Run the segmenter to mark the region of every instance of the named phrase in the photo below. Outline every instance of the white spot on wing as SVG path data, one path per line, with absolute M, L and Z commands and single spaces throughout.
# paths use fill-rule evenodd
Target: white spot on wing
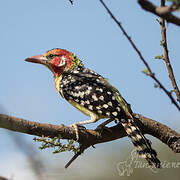
M 98 110 L 98 113 L 102 114 L 102 111 L 100 110 Z
M 80 86 L 76 86 L 75 89 L 80 89 Z
M 85 101 L 86 104 L 90 104 L 90 101 L 88 100 Z
M 112 102 L 108 102 L 108 105 L 111 106 L 112 106 Z
M 93 110 L 93 106 L 91 105 L 90 105 L 87 107 L 91 110 Z
M 108 108 L 108 105 L 106 104 L 103 105 L 104 108 Z
M 95 100 L 93 101 L 98 101 L 98 99 L 96 95 L 94 94 L 93 93 L 92 98 Z
M 117 116 L 118 113 L 116 112 L 111 113 L 115 116 Z
M 116 107 L 116 108 L 120 113 L 121 108 L 120 110 L 120 107 Z
M 103 89 L 101 88 L 96 88 L 97 91 L 103 92 Z
M 103 101 L 105 99 L 103 98 L 105 97 L 101 96 L 98 98 Z
M 84 105 L 84 101 L 81 100 L 81 105 L 85 106 Z
M 90 94 L 90 90 L 89 89 L 85 91 L 85 94 L 88 95 Z
M 84 96 L 84 92 L 79 92 L 81 98 L 85 97 Z
M 97 106 L 96 109 L 100 110 L 102 108 L 99 106 Z

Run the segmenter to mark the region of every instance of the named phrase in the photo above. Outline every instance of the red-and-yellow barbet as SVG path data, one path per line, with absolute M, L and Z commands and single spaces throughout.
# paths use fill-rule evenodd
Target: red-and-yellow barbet
M 143 135 L 134 120 L 132 111 L 128 103 L 124 99 L 116 88 L 111 85 L 106 79 L 97 73 L 85 67 L 77 56 L 72 53 L 68 51 L 63 49 L 56 48 L 46 52 L 44 55 L 39 55 L 30 57 L 26 59 L 26 61 L 36 63 L 42 64 L 51 70 L 54 75 L 55 85 L 57 92 L 66 100 L 72 105 L 86 115 L 90 116 L 90 120 L 85 121 L 77 122 L 71 125 L 75 129 L 77 138 L 78 140 L 78 126 L 84 125 L 90 123 L 94 123 L 100 119 L 108 118 L 109 119 L 102 124 L 104 126 L 112 121 L 119 121 L 123 126 L 126 132 L 130 138 L 136 149 L 139 155 L 147 160 L 150 165 L 153 165 L 158 168 L 160 167 L 160 162 L 154 149 L 152 149 L 150 141 Z

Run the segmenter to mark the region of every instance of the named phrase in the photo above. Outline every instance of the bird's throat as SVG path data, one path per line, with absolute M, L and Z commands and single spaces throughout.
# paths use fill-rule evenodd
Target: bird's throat
M 59 84 L 62 77 L 63 76 L 56 76 L 55 78 L 54 76 L 55 87 L 58 93 L 60 93 L 60 89 Z
M 53 72 L 55 77 L 56 78 L 62 75 L 63 71 L 64 71 L 64 67 L 51 66 Z

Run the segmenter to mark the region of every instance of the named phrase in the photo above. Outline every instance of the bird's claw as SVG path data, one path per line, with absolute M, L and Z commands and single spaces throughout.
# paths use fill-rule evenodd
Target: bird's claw
M 75 123 L 76 124 L 72 124 L 69 126 L 75 130 L 76 137 L 76 141 L 80 140 L 79 139 L 79 129 L 87 129 L 84 127 L 85 126 L 79 125 Z
M 98 125 L 100 126 L 97 126 L 95 130 L 97 131 L 101 131 L 106 130 L 110 132 L 112 132 L 112 130 L 109 130 L 111 129 L 103 125 Z
M 112 133 L 112 132 L 109 128 L 104 125 L 100 125 L 96 127 L 95 131 L 98 131 L 98 137 L 101 138 L 101 134 L 103 131 L 104 130 L 108 131 L 108 132 Z

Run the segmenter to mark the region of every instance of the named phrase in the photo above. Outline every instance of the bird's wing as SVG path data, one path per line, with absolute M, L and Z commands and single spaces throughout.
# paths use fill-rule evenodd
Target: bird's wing
M 72 75 L 75 80 L 77 84 L 77 82 L 84 84 L 77 90 L 82 91 L 85 89 L 86 89 L 86 84 L 90 84 L 91 86 L 103 88 L 113 93 L 116 99 L 121 106 L 125 113 L 126 113 L 127 117 L 131 117 L 132 119 L 132 111 L 129 104 L 126 101 L 121 95 L 119 91 L 113 86 L 109 83 L 107 79 L 102 76 L 98 74 L 92 70 L 86 68 L 80 73 L 75 73 L 71 72 L 71 77 Z

